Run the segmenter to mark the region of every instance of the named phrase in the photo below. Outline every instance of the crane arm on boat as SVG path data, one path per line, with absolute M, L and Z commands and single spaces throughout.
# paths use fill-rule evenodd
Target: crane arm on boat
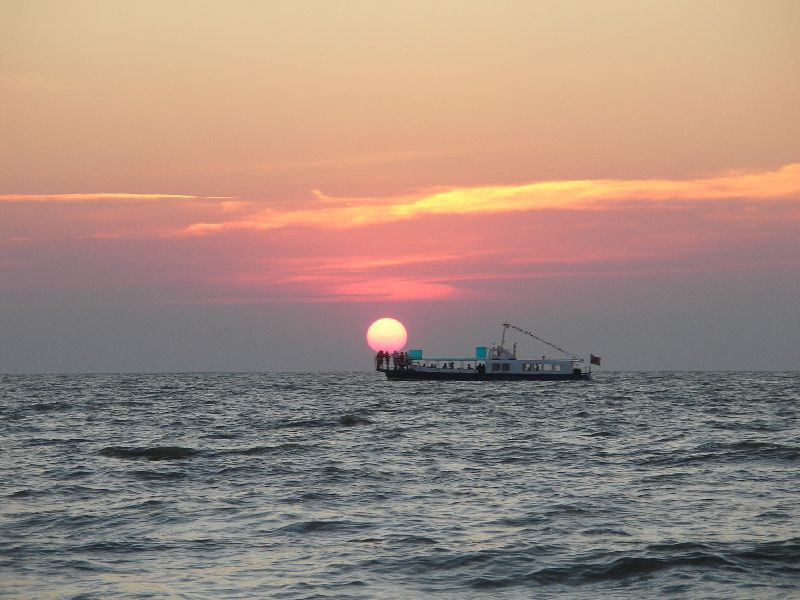
M 523 329 L 515 325 L 508 323 L 503 323 L 504 331 L 504 335 L 506 329 L 510 328 L 527 335 L 553 348 L 575 360 L 581 362 L 585 360 L 572 353 L 567 351 L 551 342 L 548 341 L 536 335 L 530 331 Z

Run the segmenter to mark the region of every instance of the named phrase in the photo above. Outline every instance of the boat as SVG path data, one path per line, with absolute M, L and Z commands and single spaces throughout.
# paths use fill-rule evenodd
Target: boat
M 425 356 L 422 350 L 411 350 L 406 353 L 389 353 L 379 352 L 376 358 L 376 370 L 385 374 L 388 380 L 506 381 L 585 381 L 591 379 L 591 365 L 600 365 L 600 357 L 590 354 L 588 370 L 583 367 L 585 360 L 528 331 L 510 323 L 503 323 L 503 334 L 499 345 L 476 347 L 474 356 L 465 357 Z M 505 347 L 506 334 L 510 328 L 550 346 L 565 356 L 560 358 L 517 358 L 517 343 L 510 348 Z

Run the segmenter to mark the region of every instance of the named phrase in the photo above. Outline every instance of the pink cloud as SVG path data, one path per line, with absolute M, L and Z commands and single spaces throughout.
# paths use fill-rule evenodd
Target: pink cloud
M 797 268 L 798 208 L 800 193 L 796 193 L 797 165 L 758 174 L 735 174 L 663 185 L 657 182 L 563 182 L 460 191 L 461 203 L 451 202 L 434 209 L 431 199 L 439 194 L 422 193 L 406 198 L 344 200 L 322 197 L 295 209 L 266 209 L 255 201 L 188 196 L 149 198 L 118 196 L 89 197 L 83 201 L 7 198 L 2 203 L 0 258 L 5 286 L 142 289 L 182 302 L 253 303 L 296 302 L 399 302 L 497 298 L 531 288 L 537 279 L 641 276 L 675 272 L 707 272 L 736 269 Z M 532 200 L 543 188 L 569 191 L 568 201 L 543 205 Z M 214 235 L 181 235 L 200 220 L 218 225 Z M 270 227 L 239 227 L 246 219 L 269 214 Z M 345 216 L 344 222 L 330 222 L 335 215 Z M 363 210 L 363 223 L 352 219 Z

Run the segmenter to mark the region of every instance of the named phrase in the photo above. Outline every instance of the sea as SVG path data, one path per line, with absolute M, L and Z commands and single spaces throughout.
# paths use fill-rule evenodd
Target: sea
M 710 598 L 800 598 L 800 373 L 684 372 L 597 372 L 589 382 L 390 382 L 375 373 L 269 373 L 0 375 L 0 598 L 353 598 Z

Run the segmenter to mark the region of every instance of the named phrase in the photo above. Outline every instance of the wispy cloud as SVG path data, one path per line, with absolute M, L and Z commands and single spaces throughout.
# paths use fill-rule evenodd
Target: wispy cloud
M 182 231 L 188 234 L 205 234 L 236 229 L 264 230 L 293 227 L 352 228 L 417 218 L 429 215 L 461 215 L 531 211 L 547 209 L 582 210 L 599 209 L 631 201 L 658 202 L 668 201 L 705 202 L 718 200 L 745 199 L 752 201 L 783 199 L 796 200 L 800 194 L 800 164 L 790 164 L 776 170 L 753 172 L 734 172 L 708 178 L 679 180 L 675 179 L 604 179 L 537 182 L 519 185 L 486 186 L 424 191 L 414 194 L 385 198 L 333 198 L 316 191 L 319 204 L 292 210 L 260 209 L 236 219 L 191 224 Z
M 221 198 L 181 194 L 98 193 L 0 196 L 0 256 L 5 286 L 66 285 L 182 288 L 196 301 L 226 303 L 424 301 L 497 298 L 535 289 L 536 282 L 554 278 L 639 276 L 645 274 L 731 270 L 796 269 L 800 194 L 800 165 L 788 165 L 780 169 L 687 180 L 578 180 L 426 191 L 387 198 L 338 198 L 318 193 L 298 208 L 268 208 L 256 199 Z M 229 235 L 189 235 L 228 231 Z

